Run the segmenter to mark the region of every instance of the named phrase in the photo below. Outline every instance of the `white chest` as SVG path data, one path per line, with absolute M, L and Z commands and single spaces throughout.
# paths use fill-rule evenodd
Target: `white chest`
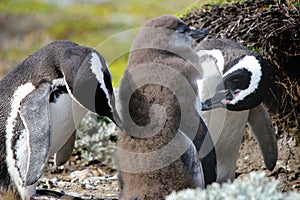
M 228 178 L 233 179 L 235 170 L 237 155 L 241 144 L 242 138 L 245 132 L 245 128 L 249 113 L 249 110 L 241 111 L 237 112 L 228 110 L 223 108 L 215 109 L 203 112 L 203 119 L 209 130 L 212 136 L 215 146 L 217 156 L 218 170 L 217 181 L 219 182 L 226 181 Z M 222 75 L 219 70 L 215 63 L 208 59 L 207 62 L 203 63 L 204 77 L 203 79 L 198 81 L 199 95 L 202 101 L 212 97 L 215 93 L 217 85 L 222 79 Z
M 78 126 L 80 122 L 87 112 L 88 111 L 79 106 L 76 102 L 72 100 L 71 96 L 66 93 L 65 94 L 61 94 L 55 103 L 50 103 L 51 128 L 51 141 L 50 156 L 57 152 L 65 143 Z

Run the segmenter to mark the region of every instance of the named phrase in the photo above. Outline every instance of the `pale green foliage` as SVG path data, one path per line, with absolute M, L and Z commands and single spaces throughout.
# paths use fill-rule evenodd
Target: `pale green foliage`
M 117 139 L 117 129 L 115 125 L 111 123 L 106 119 L 102 118 L 101 120 L 95 115 L 89 112 L 84 118 L 81 123 L 77 131 L 77 139 L 75 143 L 75 153 L 80 150 L 81 155 L 87 162 L 97 160 L 102 162 L 109 166 L 113 167 L 113 158 L 114 150 L 116 143 L 111 138 Z
M 178 193 L 174 192 L 167 197 L 166 196 L 166 200 L 229 200 L 289 200 L 293 200 L 300 199 L 300 193 L 292 192 L 287 193 L 283 193 L 278 191 L 279 181 L 274 179 L 267 178 L 264 172 L 251 172 L 248 176 L 241 179 L 237 179 L 231 183 L 230 182 L 221 184 L 217 183 L 210 184 L 205 190 L 201 189 L 189 189 L 177 192 Z

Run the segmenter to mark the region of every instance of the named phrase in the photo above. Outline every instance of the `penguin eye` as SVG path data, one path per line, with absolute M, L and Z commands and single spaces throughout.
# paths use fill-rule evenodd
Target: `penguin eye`
M 232 93 L 235 95 L 239 94 L 240 92 L 240 90 L 236 90 Z
M 176 32 L 183 33 L 188 32 L 190 30 L 188 26 L 184 24 L 180 23 L 178 26 L 177 30 L 176 31 Z

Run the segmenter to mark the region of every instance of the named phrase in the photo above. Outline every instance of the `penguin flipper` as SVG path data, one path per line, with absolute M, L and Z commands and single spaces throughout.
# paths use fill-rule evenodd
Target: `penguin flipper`
M 51 86 L 47 83 L 42 83 L 39 87 L 34 90 L 27 96 L 23 99 L 20 109 L 20 115 L 24 125 L 28 134 L 28 143 L 27 141 L 28 149 L 28 154 L 27 167 L 26 172 L 22 173 L 22 178 L 26 185 L 32 185 L 39 179 L 43 172 L 46 163 L 48 158 L 50 146 L 50 122 L 49 101 L 49 97 Z
M 262 103 L 261 104 L 254 108 L 250 109 L 249 115 L 248 118 L 248 126 L 250 127 L 250 131 L 253 133 L 255 138 L 258 143 L 263 156 L 264 161 L 266 166 L 268 170 L 272 171 L 274 168 L 276 164 L 278 154 L 276 137 L 273 125 L 269 115 L 266 109 Z
M 55 155 L 55 164 L 56 166 L 60 166 L 66 163 L 72 155 L 73 150 L 76 137 L 76 132 L 75 130 L 66 142 L 59 150 Z

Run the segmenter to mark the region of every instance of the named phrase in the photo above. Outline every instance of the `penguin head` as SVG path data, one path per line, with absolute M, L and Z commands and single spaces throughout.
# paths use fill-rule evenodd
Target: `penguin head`
M 82 107 L 98 115 L 107 117 L 113 121 L 120 129 L 124 129 L 123 124 L 116 110 L 115 105 L 116 104 L 112 85 L 112 81 L 110 72 L 104 59 L 98 52 L 92 49 L 84 47 L 79 47 L 68 49 L 65 54 L 64 63 L 61 67 L 64 78 L 67 84 L 67 88 L 73 99 L 76 102 Z
M 109 70 L 106 66 L 103 72 L 103 80 L 102 82 L 97 84 L 97 87 L 95 97 L 95 111 L 97 115 L 101 116 L 105 116 L 112 120 L 121 130 L 125 132 L 125 129 L 122 121 L 117 112 L 116 107 L 116 101 L 112 85 L 112 82 L 111 75 Z M 102 85 L 104 82 L 104 84 L 101 88 L 101 83 Z
M 178 35 L 179 37 L 184 39 L 191 44 L 194 40 L 198 40 L 203 39 L 208 35 L 208 31 L 204 29 L 191 28 L 186 25 L 183 21 L 171 15 L 164 15 L 159 17 L 151 19 L 149 22 L 145 24 L 145 27 L 150 27 L 162 29 L 166 29 L 172 31 L 171 34 Z
M 229 69 L 223 74 L 222 81 L 218 85 L 216 89 L 217 92 L 214 94 L 212 98 L 208 99 L 202 103 L 202 109 L 203 111 L 221 107 L 234 111 L 246 110 L 255 107 L 261 103 L 268 87 L 270 79 L 268 71 L 269 67 L 266 61 L 259 55 L 254 54 L 252 55 L 244 55 L 234 60 L 225 67 L 225 69 Z
M 171 15 L 164 15 L 159 17 L 150 19 L 143 27 L 139 35 L 142 38 L 137 38 L 134 47 L 139 48 L 154 48 L 163 49 L 173 47 L 184 47 L 191 48 L 192 43 L 198 40 L 202 40 L 208 35 L 208 31 L 203 29 L 191 28 L 186 25 L 183 21 L 178 18 Z M 168 50 L 170 49 L 165 49 Z

